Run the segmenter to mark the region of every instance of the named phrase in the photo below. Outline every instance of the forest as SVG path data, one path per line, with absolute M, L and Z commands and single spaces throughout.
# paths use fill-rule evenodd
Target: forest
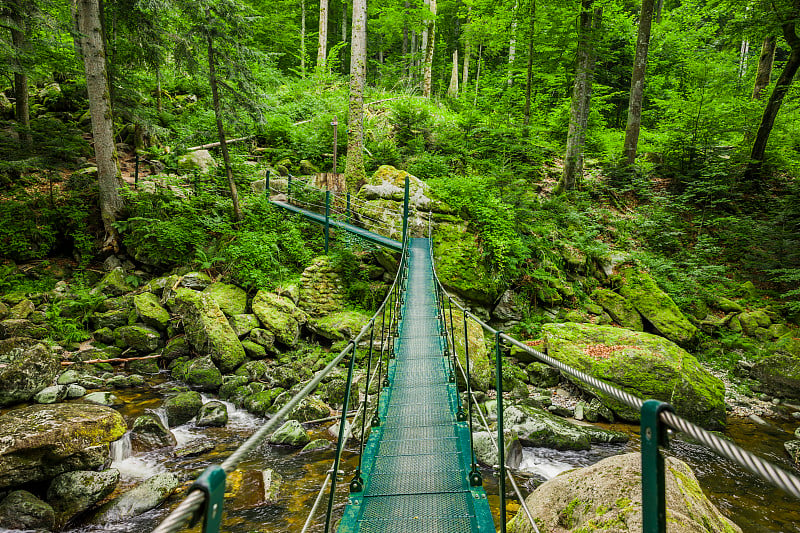
M 329 238 L 316 225 L 274 207 L 275 186 L 310 205 L 326 194 L 302 190 L 316 182 L 341 199 L 376 212 L 402 211 L 402 196 L 370 192 L 412 180 L 413 237 L 433 236 L 434 264 L 444 284 L 460 303 L 495 326 L 533 345 L 553 334 L 553 323 L 613 325 L 666 337 L 725 383 L 728 417 L 774 417 L 788 431 L 785 464 L 800 469 L 800 434 L 787 428 L 800 418 L 800 125 L 800 0 L 352 0 L 1 0 L 0 5 L 0 363 L 11 361 L 8 340 L 30 337 L 94 379 L 117 368 L 106 362 L 95 368 L 81 360 L 136 358 L 124 364 L 128 373 L 169 376 L 191 388 L 220 394 L 240 365 L 266 360 L 271 372 L 291 367 L 297 375 L 278 389 L 287 391 L 323 367 L 362 325 L 380 305 L 398 268 L 396 255 L 341 232 Z M 212 358 L 221 382 L 209 388 L 189 379 L 190 368 L 203 353 L 198 344 L 166 356 L 175 339 L 191 338 L 188 309 L 198 303 L 177 291 L 227 284 L 242 292 L 242 308 L 219 306 L 245 347 L 236 365 Z M 295 336 L 272 330 L 269 343 L 253 332 L 270 330 L 256 308 L 273 298 L 290 298 L 302 308 L 304 287 L 318 283 L 316 271 L 339 281 L 304 310 Z M 625 289 L 634 278 L 657 293 L 690 335 L 672 333 Z M 376 215 L 366 228 L 401 241 L 396 221 Z M 44 384 L 26 397 L 0 391 L 0 420 L 8 406 L 33 400 Z M 515 360 L 520 386 L 537 387 L 529 361 Z M 144 293 L 167 318 L 149 318 L 134 300 Z M 53 532 L 87 514 L 57 509 Z M 125 335 L 140 325 L 156 337 L 142 348 Z M 272 408 L 242 397 L 232 402 L 258 416 Z M 239 331 L 233 316 L 252 316 L 257 327 Z M 792 524 L 800 510 L 794 506 L 775 523 Z M 724 427 L 723 413 L 703 427 Z M 751 517 L 733 513 L 745 531 Z

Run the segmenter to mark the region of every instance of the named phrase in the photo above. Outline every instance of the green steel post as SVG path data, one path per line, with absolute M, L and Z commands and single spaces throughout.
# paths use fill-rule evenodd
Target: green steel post
M 324 250 L 326 255 L 328 254 L 329 246 L 329 235 L 330 221 L 329 223 L 330 215 L 330 191 L 326 189 L 325 210 L 325 217 L 324 240 Z
M 404 246 L 406 245 L 407 241 L 408 220 L 409 206 L 409 189 L 410 185 L 408 176 L 406 176 L 405 179 L 404 207 L 403 218 L 403 237 L 402 241 Z
M 464 340 L 464 345 L 466 368 L 466 376 L 468 399 L 468 413 L 470 442 L 471 464 L 471 471 L 469 475 L 470 485 L 474 487 L 478 486 L 482 486 L 482 477 L 478 468 L 474 449 L 473 430 L 472 402 L 471 375 L 468 331 L 467 314 L 463 312 Z
M 288 177 L 287 186 L 287 203 L 291 204 L 291 189 L 292 181 L 292 177 L 291 173 Z
M 265 195 L 268 201 L 270 197 L 270 172 L 269 168 L 266 172 L 265 183 Z
M 667 429 L 661 424 L 660 415 L 663 411 L 674 411 L 671 405 L 657 400 L 646 400 L 642 406 L 641 411 L 641 456 L 643 533 L 666 533 L 666 512 L 664 459 L 659 450 L 659 446 L 668 446 Z
M 356 357 L 356 344 L 351 340 L 350 343 L 352 350 L 351 358 L 346 382 L 345 395 L 342 408 L 342 416 L 339 429 L 336 454 L 334 460 L 333 471 L 331 477 L 331 486 L 328 503 L 324 533 L 329 533 L 331 524 L 332 512 L 341 453 L 344 445 L 344 436 L 346 432 L 346 414 L 348 411 L 348 401 L 350 396 L 355 365 Z
M 134 185 L 134 189 L 138 189 L 139 170 L 139 166 L 140 158 L 137 150 L 135 157 L 135 170 Z
M 350 223 L 351 196 L 351 193 L 347 191 L 346 196 L 346 222 Z
M 221 465 L 211 465 L 201 474 L 189 489 L 189 493 L 197 490 L 202 491 L 205 495 L 204 512 L 203 533 L 219 533 L 221 524 L 225 490 L 226 486 L 226 474 Z
M 503 402 L 502 361 L 500 331 L 495 332 L 496 379 L 497 403 L 497 415 L 498 433 L 497 440 L 498 444 L 499 476 L 500 515 L 501 527 L 501 533 L 506 533 L 506 511 L 505 478 L 506 471 L 505 462 L 505 448 L 504 435 L 503 412 Z

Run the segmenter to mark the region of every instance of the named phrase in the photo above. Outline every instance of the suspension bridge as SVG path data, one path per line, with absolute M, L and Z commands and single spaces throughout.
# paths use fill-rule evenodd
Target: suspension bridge
M 503 423 L 502 344 L 510 344 L 641 412 L 642 502 L 643 533 L 667 533 L 663 448 L 668 446 L 668 430 L 682 432 L 750 472 L 800 499 L 800 478 L 677 416 L 669 404 L 654 400 L 643 400 L 579 371 L 487 325 L 453 300 L 437 277 L 432 254 L 431 225 L 427 238 L 408 237 L 409 186 L 406 180 L 404 207 L 392 214 L 402 218 L 401 240 L 396 240 L 397 225 L 380 219 L 367 209 L 358 210 L 349 195 L 345 199 L 295 181 L 295 190 L 290 179 L 285 190 L 267 185 L 266 192 L 272 204 L 323 226 L 327 251 L 331 227 L 401 253 L 395 281 L 375 315 L 350 343 L 285 405 L 220 465 L 209 467 L 194 483 L 184 501 L 155 529 L 153 533 L 174 533 L 186 527 L 193 519 L 203 518 L 203 532 L 220 532 L 226 478 L 246 456 L 261 445 L 295 407 L 314 390 L 331 371 L 349 356 L 346 390 L 333 464 L 301 532 L 311 528 L 327 495 L 324 531 L 346 533 L 425 533 L 506 531 L 506 480 L 510 483 L 532 532 L 540 532 L 511 472 L 505 468 Z M 494 523 L 472 444 L 473 422 L 478 416 L 489 429 L 472 391 L 467 320 L 475 322 L 494 339 L 495 383 L 497 406 L 497 432 L 493 444 L 498 454 L 499 524 Z M 366 350 L 366 382 L 353 425 L 343 415 L 348 412 L 358 348 Z M 341 457 L 347 442 L 358 424 L 358 465 L 345 485 Z M 453 307 L 459 309 L 463 318 L 464 366 L 457 357 Z M 334 514 L 334 502 L 342 500 L 341 485 L 347 488 L 344 511 L 337 523 Z M 377 393 L 370 395 L 371 384 L 378 380 Z M 463 406 L 460 391 L 467 395 Z

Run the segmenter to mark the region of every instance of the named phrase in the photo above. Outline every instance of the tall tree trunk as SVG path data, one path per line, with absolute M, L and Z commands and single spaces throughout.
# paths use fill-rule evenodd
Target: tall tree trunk
M 416 68 L 419 64 L 417 54 L 417 32 L 412 30 L 411 35 L 411 58 L 410 67 L 414 67 L 413 70 L 414 76 L 415 78 L 417 73 Z
M 410 5 L 409 0 L 405 0 L 404 5 L 405 9 L 404 13 L 403 30 L 402 48 L 403 66 L 403 72 L 405 77 L 409 77 L 409 60 L 408 56 L 409 36 L 409 31 L 407 19 L 408 13 L 408 9 Z
M 775 36 L 767 36 L 763 42 L 759 58 L 757 71 L 752 95 L 752 99 L 757 100 L 762 99 L 763 92 L 770 83 L 772 70 L 776 48 L 777 40 Z
M 33 143 L 30 131 L 30 116 L 28 82 L 24 61 L 20 61 L 19 70 L 14 75 L 15 116 L 20 132 L 20 139 L 25 146 L 28 147 Z M 18 0 L 11 5 L 10 16 L 17 27 L 11 29 L 12 44 L 16 49 L 18 54 L 22 56 L 27 52 L 28 44 L 26 22 L 23 15 L 28 9 L 24 0 Z
M 514 10 L 513 10 L 509 44 L 508 65 L 508 78 L 507 82 L 509 86 L 513 86 L 513 66 L 516 56 L 516 35 L 518 23 L 517 20 L 518 0 L 515 0 Z
M 531 93 L 532 87 L 532 72 L 534 48 L 535 22 L 536 8 L 535 0 L 531 0 L 528 50 L 527 59 L 526 84 L 525 95 L 524 120 L 524 125 L 528 125 L 530 121 Z
M 557 188 L 558 192 L 574 189 L 579 182 L 583 169 L 583 152 L 590 108 L 593 76 L 595 65 L 595 38 L 599 31 L 602 19 L 602 8 L 593 8 L 593 0 L 582 0 L 578 41 L 575 81 L 571 103 L 571 109 L 563 174 Z
M 469 76 L 469 72 L 471 49 L 471 44 L 468 37 L 466 35 L 464 45 L 464 58 L 462 76 L 462 80 L 461 84 L 464 90 L 466 91 Z M 470 18 L 471 6 L 469 6 L 467 13 L 467 26 L 470 22 Z
M 746 40 L 742 40 L 740 48 L 740 55 L 739 60 L 738 75 L 739 79 L 743 78 L 747 71 L 747 60 L 749 52 L 750 43 Z
M 479 44 L 479 54 L 477 60 L 477 67 L 475 87 L 475 94 L 473 104 L 473 106 L 476 106 L 479 92 L 479 84 L 481 71 L 482 57 L 482 44 Z
M 342 6 L 341 27 L 341 41 L 346 43 L 347 39 L 347 19 L 348 11 L 346 2 L 343 2 Z
M 157 111 L 160 115 L 163 111 L 162 98 L 162 93 L 161 72 L 160 63 L 157 62 L 155 66 L 156 81 L 157 87 L 156 86 L 157 92 L 156 99 L 157 107 Z
M 632 72 L 628 114 L 624 147 L 624 155 L 626 163 L 630 165 L 634 163 L 636 157 L 641 124 L 641 116 L 645 77 L 651 28 L 654 6 L 654 0 L 642 0 L 642 6 L 639 24 L 633 71 Z
M 301 12 L 301 48 L 300 52 L 301 56 L 301 77 L 305 79 L 306 71 L 306 57 L 307 53 L 306 46 L 306 0 L 300 0 Z
M 435 22 L 437 11 L 437 7 L 436 0 L 427 0 L 433 17 L 427 26 L 428 37 L 425 52 L 424 70 L 422 92 L 422 97 L 430 97 L 432 85 L 432 66 L 435 43 L 435 34 L 436 26 Z
M 790 55 L 778 79 L 766 106 L 753 145 L 750 158 L 750 162 L 745 174 L 747 180 L 754 181 L 761 177 L 761 172 L 767 144 L 770 134 L 784 98 L 787 93 L 800 66 L 800 39 L 797 35 L 795 21 L 783 23 L 782 28 L 784 37 L 791 49 Z
M 363 118 L 364 112 L 363 95 L 366 73 L 366 24 L 367 0 L 353 0 L 350 73 L 350 98 L 349 107 L 347 155 L 345 177 L 349 190 L 355 191 L 360 183 L 365 180 L 365 171 L 363 157 Z
M 457 98 L 459 90 L 458 75 L 459 74 L 458 69 L 459 65 L 458 60 L 458 53 L 456 48 L 453 52 L 453 59 L 450 82 L 447 93 L 447 96 L 453 98 Z
M 660 24 L 662 19 L 663 1 L 665 0 L 657 0 L 656 11 L 656 24 Z
M 208 52 L 209 80 L 212 92 L 212 99 L 221 151 L 222 151 L 224 164 L 231 194 L 235 221 L 242 221 L 242 212 L 239 204 L 237 187 L 234 180 L 226 137 L 223 124 L 216 72 L 215 61 L 215 53 L 212 36 L 208 32 L 207 37 Z
M 320 0 L 319 24 L 318 43 L 316 70 L 318 74 L 321 74 L 327 72 L 327 38 L 328 16 L 328 0 Z

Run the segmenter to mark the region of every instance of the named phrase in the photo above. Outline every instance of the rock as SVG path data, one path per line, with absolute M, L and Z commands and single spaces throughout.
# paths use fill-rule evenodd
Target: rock
M 178 286 L 198 291 L 202 291 L 213 283 L 210 277 L 205 272 L 189 272 L 181 277 L 178 282 Z
M 92 336 L 97 342 L 108 345 L 113 345 L 115 341 L 114 333 L 112 329 L 108 327 L 103 327 L 92 332 Z
M 686 345 L 692 342 L 698 329 L 689 322 L 671 298 L 659 288 L 653 279 L 647 274 L 632 267 L 620 269 L 620 273 L 623 283 L 619 290 L 621 296 L 630 302 L 643 317 L 649 321 L 660 335 L 680 345 Z
M 165 427 L 160 418 L 153 414 L 145 414 L 136 418 L 133 424 L 130 434 L 132 450 L 137 453 L 142 452 L 147 452 L 166 447 L 173 447 L 177 445 L 177 440 L 167 427 Z
M 132 289 L 125 280 L 126 275 L 124 271 L 121 267 L 118 267 L 105 275 L 97 285 L 92 289 L 92 293 L 97 294 L 102 294 L 106 296 L 119 296 L 130 292 Z
M 199 392 L 193 391 L 179 393 L 170 397 L 165 400 L 163 406 L 166 412 L 167 420 L 170 427 L 182 425 L 198 415 L 203 405 L 202 397 Z
M 260 324 L 257 317 L 252 314 L 236 314 L 229 317 L 229 323 L 238 337 L 241 338 L 245 336 L 254 329 L 259 327 Z M 274 335 L 273 340 L 274 342 Z
M 30 320 L 24 319 L 7 319 L 0 322 L 0 338 L 29 337 L 29 338 L 42 339 L 48 335 L 48 328 L 43 325 L 37 324 Z
M 267 357 L 267 352 L 265 347 L 250 340 L 245 340 L 241 342 L 246 354 L 250 359 L 254 359 L 258 360 L 263 359 Z
M 321 317 L 342 310 L 345 304 L 344 283 L 339 273 L 334 267 L 330 258 L 326 256 L 314 258 L 311 264 L 304 271 L 301 276 L 298 305 L 303 310 L 313 317 Z
M 65 399 L 67 394 L 67 387 L 63 385 L 55 385 L 43 389 L 34 396 L 34 402 L 41 404 L 51 404 L 59 402 Z
M 18 530 L 53 530 L 55 526 L 55 514 L 52 507 L 29 492 L 22 490 L 17 490 L 7 495 L 0 503 L 0 523 L 3 527 Z
M 589 434 L 580 427 L 570 423 L 561 418 L 541 409 L 525 406 L 518 406 L 518 409 L 524 413 L 525 417 L 517 423 L 510 420 L 506 422 L 504 427 L 512 429 L 518 434 L 520 442 L 525 446 L 545 447 L 560 450 L 588 450 L 590 446 Z
M 55 355 L 44 345 L 30 338 L 21 338 L 17 337 L 0 341 L 0 406 L 6 406 L 30 400 L 37 393 L 53 382 L 61 368 L 59 358 Z
M 324 317 L 310 318 L 306 326 L 310 331 L 326 339 L 334 341 L 345 340 L 353 338 L 369 321 L 371 316 L 361 312 L 352 310 L 334 312 Z
M 194 457 L 205 454 L 214 450 L 216 446 L 212 441 L 206 440 L 202 440 L 198 442 L 195 441 L 181 448 L 174 451 L 175 456 L 180 458 L 189 457 Z
M 536 518 L 539 531 L 558 532 L 603 531 L 619 533 L 642 532 L 641 481 L 641 458 L 637 452 L 608 458 L 588 467 L 564 473 L 544 483 L 526 498 L 526 505 Z M 707 499 L 688 465 L 672 457 L 665 457 L 667 521 L 670 533 L 687 533 L 712 532 L 741 533 L 741 529 L 730 521 Z M 509 533 L 530 533 L 531 526 L 521 510 L 509 525 Z
M 300 422 L 306 422 L 325 418 L 331 416 L 332 409 L 321 400 L 312 396 L 304 398 L 290 413 L 287 418 L 291 420 L 296 420 Z
M 761 309 L 750 312 L 739 313 L 736 318 L 745 334 L 752 337 L 760 337 L 759 332 L 759 328 L 768 328 L 772 322 L 767 314 L 763 309 Z
M 87 510 L 95 504 L 112 493 L 119 480 L 120 474 L 117 469 L 109 469 L 100 472 L 88 471 L 75 471 L 62 474 L 53 479 L 47 491 L 47 499 L 51 504 L 55 513 L 56 523 L 59 527 L 64 524 L 71 518 Z
M 470 362 L 471 385 L 474 390 L 486 391 L 493 387 L 494 380 L 492 364 L 489 360 L 483 329 L 474 320 L 468 320 L 467 325 Z M 465 342 L 463 312 L 454 308 L 453 313 L 453 327 L 455 339 L 455 350 L 462 365 L 466 371 L 466 360 L 464 346 Z M 462 379 L 460 373 L 456 373 L 460 383 Z
M 128 309 L 117 309 L 99 313 L 95 313 L 90 317 L 90 321 L 92 328 L 98 330 L 107 328 L 110 329 L 115 329 L 129 324 L 130 313 Z
M 9 308 L 4 302 L 0 301 L 0 320 L 3 320 L 7 318 L 9 314 L 10 310 Z
M 249 340 L 258 344 L 264 347 L 268 351 L 273 351 L 275 339 L 275 335 L 269 331 L 259 328 L 255 328 L 250 331 Z
M 140 321 L 146 325 L 161 331 L 165 331 L 170 320 L 170 315 L 161 305 L 157 296 L 151 293 L 146 292 L 133 296 L 133 304 Z
M 247 295 L 244 290 L 234 285 L 218 282 L 205 287 L 202 291 L 210 296 L 224 313 L 229 316 L 245 314 L 247 305 Z
M 323 400 L 333 405 L 338 409 L 341 408 L 344 401 L 346 390 L 346 379 L 338 377 L 333 377 L 321 387 L 320 394 Z M 357 387 L 351 387 L 351 393 L 348 402 L 351 407 L 357 404 L 359 397 Z
M 108 443 L 121 438 L 127 429 L 124 419 L 117 411 L 103 406 L 88 404 L 62 404 L 36 405 L 10 411 L 0 417 L 0 490 L 30 482 L 45 481 L 67 471 L 97 469 L 109 459 Z
M 247 411 L 257 415 L 264 416 L 273 411 L 272 408 L 276 398 L 286 391 L 282 387 L 271 388 L 271 389 L 253 393 L 246 396 L 243 402 L 243 404 Z
M 216 401 L 209 401 L 202 406 L 197 417 L 197 425 L 201 427 L 224 427 L 228 421 L 228 414 L 227 407 L 222 402 Z
M 325 450 L 331 447 L 331 442 L 326 439 L 315 439 L 306 444 L 303 448 L 300 453 L 306 453 L 318 451 Z
M 560 382 L 561 374 L 559 370 L 544 363 L 540 362 L 533 362 L 526 366 L 526 370 L 528 378 L 531 384 L 538 387 L 547 388 L 556 386 Z
M 36 308 L 35 304 L 31 301 L 27 299 L 24 299 L 12 307 L 9 311 L 7 318 L 12 319 L 18 319 L 20 320 L 28 318 L 30 314 L 34 312 Z
M 274 381 L 271 376 L 270 366 L 264 361 L 249 361 L 238 368 L 235 373 L 236 376 L 246 376 L 249 381 L 265 381 L 272 384 Z
M 492 437 L 496 438 L 497 434 L 491 434 L 485 431 L 481 431 L 473 433 L 473 441 L 476 458 L 481 464 L 491 468 L 499 466 L 499 460 L 498 453 L 492 442 Z M 505 445 L 505 461 L 507 466 L 514 469 L 518 468 L 522 458 L 522 446 L 516 434 L 512 431 L 504 431 Z
M 265 291 L 259 291 L 254 298 L 251 305 L 254 313 L 258 318 L 264 328 L 272 332 L 277 340 L 286 345 L 292 347 L 296 346 L 299 340 L 301 326 L 307 322 L 309 316 L 294 304 L 290 299 Z
M 188 341 L 185 336 L 181 335 L 182 336 L 175 337 L 169 340 L 163 350 L 161 359 L 168 362 L 173 361 L 178 358 L 190 355 L 191 351 Z
M 505 290 L 492 311 L 492 316 L 497 319 L 503 321 L 513 320 L 517 321 L 521 321 L 523 317 L 517 302 L 518 296 L 512 290 Z
M 485 305 L 491 305 L 500 296 L 500 287 L 499 280 L 488 272 L 482 261 L 476 261 L 475 258 L 482 256 L 475 235 L 467 231 L 467 224 L 460 221 L 456 222 L 448 220 L 438 222 L 434 231 L 437 237 L 433 245 L 437 272 L 442 282 L 447 288 L 472 301 Z
M 210 295 L 185 288 L 179 288 L 175 293 L 173 310 L 183 318 L 186 337 L 193 348 L 202 354 L 209 354 L 212 360 L 222 373 L 231 373 L 246 360 L 245 352 L 237 336 L 219 307 Z
M 66 399 L 75 399 L 83 397 L 87 392 L 86 388 L 76 383 L 65 386 L 67 390 L 66 395 Z
M 796 468 L 800 469 L 800 440 L 791 440 L 784 443 L 784 447 L 790 458 L 793 464 Z M 797 431 L 795 435 L 797 437 Z
M 93 392 L 84 396 L 83 399 L 87 402 L 108 407 L 121 405 L 125 403 L 111 392 Z
M 144 355 L 149 354 L 159 349 L 162 345 L 162 340 L 159 332 L 149 327 L 140 325 L 118 327 L 115 331 L 115 344 L 120 348 L 130 348 L 134 354 Z
M 725 423 L 724 387 L 721 381 L 705 370 L 695 358 L 668 340 L 654 335 L 607 326 L 565 323 L 543 325 L 543 332 L 547 353 L 561 362 L 637 396 L 670 402 L 680 415 L 708 429 L 721 429 Z M 596 396 L 620 418 L 630 421 L 639 421 L 639 412 L 576 380 L 571 380 L 578 386 Z
M 712 307 L 727 313 L 731 312 L 738 313 L 743 312 L 744 310 L 743 306 L 736 302 L 720 295 L 715 294 L 711 294 L 708 304 Z
M 616 293 L 608 289 L 598 288 L 592 293 L 591 298 L 605 309 L 615 322 L 625 328 L 637 331 L 643 331 L 643 325 L 641 316 L 634 306 L 623 297 Z
M 272 444 L 282 444 L 292 446 L 301 447 L 307 444 L 310 440 L 309 435 L 300 423 L 296 420 L 287 420 L 279 429 L 274 432 L 269 441 Z
M 178 168 L 182 170 L 197 170 L 202 174 L 206 174 L 210 172 L 212 168 L 216 166 L 217 162 L 208 150 L 195 150 L 187 153 L 179 157 L 177 161 Z
M 154 476 L 132 489 L 125 492 L 113 500 L 103 505 L 91 519 L 92 523 L 99 524 L 124 521 L 134 517 L 158 506 L 162 503 L 181 485 L 175 474 L 167 473 L 161 473 Z
M 783 355 L 772 355 L 764 358 L 754 364 L 750 370 L 750 376 L 758 382 L 751 387 L 758 391 L 782 398 L 800 399 L 800 358 Z
M 241 511 L 249 509 L 257 509 L 263 512 L 264 506 L 277 504 L 283 482 L 282 476 L 270 468 L 265 470 L 238 470 L 228 475 L 227 479 L 226 502 L 226 507 L 234 511 Z

